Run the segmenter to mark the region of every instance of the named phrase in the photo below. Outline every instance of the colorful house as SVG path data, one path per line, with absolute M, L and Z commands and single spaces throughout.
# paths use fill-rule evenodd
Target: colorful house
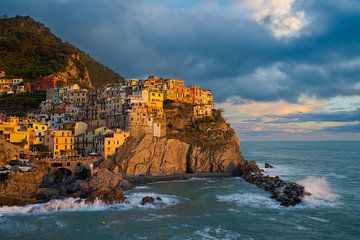
M 37 123 L 33 123 L 32 126 L 33 130 L 34 128 L 35 138 L 35 143 L 33 144 L 45 143 L 45 131 L 48 130 L 48 126 L 45 124 Z
M 74 137 L 71 131 L 67 130 L 48 130 L 46 131 L 45 132 L 45 144 L 48 146 L 50 151 L 54 157 L 57 157 L 62 155 L 66 155 L 66 152 L 73 152 L 74 148 Z
M 117 129 L 115 132 L 106 134 L 99 138 L 98 141 L 98 151 L 104 159 L 109 159 L 113 157 L 120 146 L 124 144 L 126 138 L 129 137 L 130 133 Z

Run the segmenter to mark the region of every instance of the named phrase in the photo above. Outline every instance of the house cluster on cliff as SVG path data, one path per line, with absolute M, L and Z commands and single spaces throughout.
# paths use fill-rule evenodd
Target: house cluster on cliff
M 24 82 L 22 78 L 7 78 L 6 76 L 6 72 L 4 71 L 0 71 L 0 95 L 6 94 L 10 94 L 28 91 L 29 90 Z
M 0 71 L 0 95 L 13 94 L 35 91 L 45 91 L 49 89 L 53 89 L 62 86 L 66 86 L 68 83 L 68 78 L 60 74 L 54 74 L 46 76 L 40 76 L 34 81 L 30 82 L 24 81 L 22 77 L 10 78 L 6 77 L 6 72 L 1 70 Z
M 42 102 L 40 111 L 35 113 L 29 113 L 27 117 L 23 119 L 11 116 L 0 120 L 0 134 L 1 138 L 30 150 L 36 150 L 36 147 L 43 145 L 48 147 L 51 154 L 55 157 L 78 154 L 85 155 L 98 155 L 105 159 L 113 157 L 117 150 L 125 141 L 126 137 L 148 134 L 158 137 L 166 135 L 167 126 L 165 105 L 171 102 L 172 106 L 179 104 L 185 104 L 192 107 L 192 117 L 195 119 L 212 116 L 213 110 L 213 98 L 211 91 L 192 85 L 185 87 L 184 80 L 160 78 L 156 76 L 150 76 L 146 80 L 132 79 L 121 85 L 116 84 L 90 90 L 80 88 L 77 84 L 60 87 L 56 84 L 47 86 L 46 100 Z

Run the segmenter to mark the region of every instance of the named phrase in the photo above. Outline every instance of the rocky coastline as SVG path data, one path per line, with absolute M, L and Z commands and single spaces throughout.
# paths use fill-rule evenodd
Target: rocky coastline
M 49 185 L 41 187 L 33 194 L 27 196 L 13 195 L 4 195 L 0 196 L 0 206 L 21 206 L 30 204 L 43 203 L 55 199 L 64 199 L 69 197 L 83 199 L 90 204 L 95 201 L 99 200 L 107 204 L 120 203 L 126 202 L 126 197 L 124 193 L 127 190 L 131 190 L 134 186 L 166 181 L 188 180 L 192 178 L 199 178 L 230 177 L 239 176 L 247 182 L 255 185 L 270 193 L 272 198 L 283 206 L 294 206 L 302 202 L 303 197 L 307 195 L 303 186 L 291 181 L 286 181 L 281 179 L 277 176 L 268 176 L 263 174 L 254 161 L 246 161 L 231 173 L 210 173 L 188 174 L 179 174 L 152 176 L 122 176 L 108 169 L 101 169 L 93 176 L 89 179 L 58 183 L 57 185 Z
M 41 169 L 41 166 L 37 166 L 37 172 L 10 174 L 7 180 L 0 182 L 0 206 L 11 205 L 22 205 L 45 202 L 53 199 L 76 198 L 82 199 L 89 203 L 99 200 L 108 204 L 126 202 L 124 191 L 132 189 L 134 185 L 145 184 L 162 181 L 185 180 L 195 177 L 217 177 L 240 176 L 246 181 L 253 184 L 271 193 L 273 198 L 285 206 L 293 206 L 300 203 L 305 194 L 304 187 L 292 182 L 282 180 L 278 177 L 265 176 L 254 161 L 245 161 L 240 148 L 240 142 L 234 131 L 221 115 L 221 111 L 215 110 L 213 118 L 194 121 L 189 113 L 191 109 L 187 104 L 173 108 L 169 107 L 165 108 L 168 126 L 166 137 L 157 137 L 147 134 L 141 134 L 129 137 L 119 149 L 113 159 L 105 160 L 96 164 L 97 170 L 90 174 L 86 173 L 76 174 L 66 169 L 66 167 Z M 271 169 L 270 163 L 265 166 Z
M 265 191 L 270 193 L 272 198 L 278 202 L 283 206 L 294 206 L 302 202 L 302 200 L 306 195 L 310 195 L 310 193 L 307 193 L 302 185 L 298 184 L 295 182 L 283 180 L 277 176 L 272 176 L 264 175 L 258 166 L 255 161 L 245 161 L 245 163 L 237 169 L 238 173 L 245 181 L 255 185 L 260 188 L 264 189 Z M 266 163 L 264 168 L 274 168 L 271 164 Z

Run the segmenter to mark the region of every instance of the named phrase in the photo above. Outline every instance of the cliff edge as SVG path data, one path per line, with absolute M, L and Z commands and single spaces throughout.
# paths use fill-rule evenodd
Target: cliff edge
M 146 134 L 130 137 L 125 141 L 124 145 L 120 147 L 112 164 L 118 167 L 121 173 L 128 176 L 141 175 L 152 175 L 150 176 L 192 173 L 231 173 L 236 170 L 237 166 L 241 165 L 245 162 L 240 149 L 240 142 L 234 131 L 221 115 L 221 111 L 215 109 L 213 116 L 201 119 L 193 119 L 188 111 L 192 111 L 190 105 L 182 104 L 175 108 L 167 106 L 166 110 L 166 122 L 167 126 L 166 135 L 162 137 L 156 137 Z

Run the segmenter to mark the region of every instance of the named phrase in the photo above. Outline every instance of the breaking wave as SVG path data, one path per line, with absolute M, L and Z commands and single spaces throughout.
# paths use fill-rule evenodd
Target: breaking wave
M 127 199 L 124 203 L 108 205 L 98 200 L 90 204 L 81 199 L 77 198 L 56 199 L 45 203 L 28 205 L 24 206 L 8 206 L 0 207 L 0 217 L 6 215 L 29 214 L 43 214 L 57 212 L 87 211 L 96 211 L 115 210 L 119 211 L 131 209 L 135 208 L 144 209 L 153 209 L 162 208 L 174 205 L 179 203 L 180 201 L 176 196 L 172 195 L 161 194 L 153 193 L 130 193 L 127 197 Z M 146 196 L 152 196 L 155 200 L 154 204 L 149 204 L 141 205 L 142 198 Z M 156 200 L 157 196 L 161 198 L 161 200 Z
M 240 234 L 223 228 L 223 227 L 219 225 L 218 227 L 205 227 L 202 229 L 197 230 L 194 234 L 197 238 L 202 239 L 207 239 L 205 240 L 214 239 L 224 239 L 228 240 L 233 239 L 240 239 L 241 237 L 241 235 Z
M 241 206 L 260 207 L 272 208 L 276 208 L 280 207 L 280 205 L 268 196 L 259 194 L 250 193 L 246 193 L 242 194 L 236 193 L 237 194 L 223 195 L 217 195 L 217 201 L 222 202 L 227 202 L 234 203 L 237 205 Z
M 318 177 L 310 176 L 306 178 L 297 182 L 299 184 L 305 187 L 305 191 L 311 193 L 311 195 L 309 196 L 305 196 L 304 201 L 306 203 L 314 206 L 327 205 L 333 206 L 337 204 L 339 201 L 340 197 L 338 194 L 334 193 L 332 189 L 331 188 L 329 183 L 325 177 Z

